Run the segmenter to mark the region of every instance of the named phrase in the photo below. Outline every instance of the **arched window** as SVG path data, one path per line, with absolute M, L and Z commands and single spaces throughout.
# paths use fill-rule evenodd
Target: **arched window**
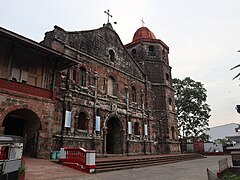
M 168 98 L 169 108 L 170 111 L 174 110 L 173 109 L 172 103 L 173 103 L 171 98 Z
M 107 88 L 108 90 L 107 91 L 109 95 L 114 95 L 114 93 L 115 87 L 114 89 L 115 85 L 115 81 L 113 77 L 111 76 L 109 76 L 108 80 L 108 84 Z
M 124 93 L 126 101 L 127 103 L 129 100 L 129 91 L 127 90 L 129 90 L 127 85 L 125 83 Z
M 131 53 L 133 57 L 136 57 L 136 53 L 137 53 L 136 49 L 132 49 Z
M 149 48 L 149 54 L 150 56 L 154 56 L 155 54 L 155 49 L 153 45 L 150 45 Z
M 109 53 L 110 59 L 113 63 L 115 60 L 115 54 L 113 50 L 109 50 Z
M 166 80 L 169 81 L 170 77 L 168 73 L 166 73 L 165 77 L 166 75 Z
M 175 128 L 173 127 L 171 127 L 172 138 L 174 141 L 175 137 Z
M 83 67 L 81 67 L 80 70 L 80 86 L 86 86 L 86 69 Z
M 134 125 L 134 135 L 140 135 L 140 127 L 138 122 L 135 122 Z
M 77 71 L 76 67 L 73 67 L 73 74 L 72 78 L 76 83 L 77 75 Z
M 163 48 L 162 53 L 163 61 L 166 57 L 166 53 L 164 49 Z
M 172 100 L 173 99 L 169 98 L 169 105 L 172 105 Z
M 82 112 L 79 114 L 79 116 L 77 124 L 77 129 L 86 130 L 86 120 L 87 122 L 86 118 L 86 114 Z
M 132 100 L 134 102 L 136 102 L 136 88 L 133 86 L 131 90 Z

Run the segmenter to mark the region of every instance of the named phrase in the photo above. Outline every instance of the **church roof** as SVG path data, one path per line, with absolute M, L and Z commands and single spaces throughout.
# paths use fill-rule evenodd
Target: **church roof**
M 53 49 L 43 45 L 44 44 L 39 43 L 27 38 L 15 33 L 1 27 L 0 28 L 0 42 L 3 39 L 7 39 L 7 40 L 12 42 L 16 45 L 20 45 L 30 50 L 30 49 L 34 51 L 35 52 L 42 52 L 40 53 L 51 57 L 53 58 L 47 58 L 51 61 L 58 61 L 56 68 L 60 70 L 65 69 L 74 65 L 77 64 L 76 60 L 75 59 L 68 56 L 64 55 Z M 3 41 L 4 43 L 5 41 L 5 40 Z
M 155 35 L 146 27 L 142 27 L 140 28 L 135 32 L 132 42 L 135 42 L 141 39 L 150 39 L 148 40 L 152 39 L 156 39 Z
M 140 42 L 146 42 L 155 43 L 159 43 L 165 47 L 166 49 L 170 49 L 169 48 L 162 40 L 158 39 L 156 39 L 155 35 L 146 27 L 142 27 L 140 28 L 136 31 L 132 40 L 133 41 L 125 45 L 126 48 L 129 48 L 139 43 Z

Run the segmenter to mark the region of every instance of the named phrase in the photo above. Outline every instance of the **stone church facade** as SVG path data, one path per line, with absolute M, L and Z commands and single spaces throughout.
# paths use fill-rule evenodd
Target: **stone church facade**
M 44 39 L 41 43 L 37 43 L 14 33 L 4 29 L 0 29 L 0 65 L 0 115 L 1 132 L 5 134 L 17 135 L 25 137 L 24 152 L 28 155 L 38 157 L 49 158 L 50 151 L 57 150 L 62 146 L 81 147 L 95 150 L 98 156 L 113 154 L 132 155 L 145 154 L 180 153 L 178 138 L 176 114 L 174 104 L 174 91 L 172 87 L 171 70 L 168 59 L 169 47 L 159 39 L 155 38 L 154 34 L 145 26 L 137 30 L 131 43 L 124 45 L 110 23 L 96 30 L 68 32 L 56 25 L 52 31 L 46 33 Z

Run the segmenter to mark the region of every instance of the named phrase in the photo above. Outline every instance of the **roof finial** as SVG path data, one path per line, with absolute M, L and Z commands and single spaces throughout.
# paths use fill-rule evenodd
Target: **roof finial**
M 145 22 L 143 21 L 143 17 L 141 20 L 142 24 L 142 27 L 144 27 Z
M 108 17 L 108 22 L 106 23 L 109 23 L 109 17 L 113 18 L 112 17 L 112 16 L 109 12 L 111 11 L 108 10 L 103 12 L 106 13 Z

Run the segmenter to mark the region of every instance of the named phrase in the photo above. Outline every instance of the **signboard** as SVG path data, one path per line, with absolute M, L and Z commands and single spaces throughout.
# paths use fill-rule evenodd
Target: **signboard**
M 65 114 L 65 123 L 64 127 L 66 127 L 70 128 L 71 126 L 71 111 L 66 111 Z
M 147 136 L 148 134 L 147 124 L 144 124 L 144 135 Z
M 128 122 L 128 134 L 131 135 L 132 133 L 132 122 Z
M 96 131 L 100 131 L 100 116 L 96 116 L 95 129 Z

